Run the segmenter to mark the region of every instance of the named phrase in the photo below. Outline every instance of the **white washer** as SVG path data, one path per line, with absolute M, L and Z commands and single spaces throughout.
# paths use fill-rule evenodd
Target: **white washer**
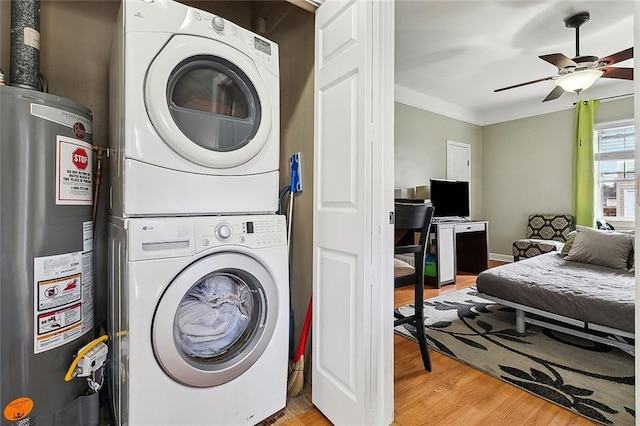
M 109 332 L 111 343 L 111 387 L 113 391 L 113 407 L 118 425 L 154 425 L 255 424 L 283 408 L 286 402 L 289 305 L 286 230 L 284 216 L 276 215 L 198 217 L 111 219 L 109 226 L 110 293 Z
M 277 44 L 217 16 L 170 0 L 123 0 L 112 44 L 110 73 L 111 129 L 111 214 L 122 217 L 258 213 L 276 212 L 279 189 L 279 69 Z

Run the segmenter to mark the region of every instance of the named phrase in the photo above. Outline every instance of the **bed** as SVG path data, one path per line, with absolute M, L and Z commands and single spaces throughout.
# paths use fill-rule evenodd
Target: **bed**
M 632 352 L 634 348 L 635 330 L 635 274 L 632 262 L 634 236 L 615 232 L 617 241 L 611 238 L 603 244 L 604 238 L 612 234 L 587 228 L 574 231 L 574 237 L 562 252 L 553 252 L 487 270 L 479 274 L 476 283 L 480 296 L 516 310 L 516 328 L 519 333 L 525 333 L 525 323 L 534 324 L 613 346 Z

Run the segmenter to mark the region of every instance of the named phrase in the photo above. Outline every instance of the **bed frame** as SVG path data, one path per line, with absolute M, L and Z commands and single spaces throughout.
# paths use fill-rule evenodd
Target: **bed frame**
M 516 331 L 521 334 L 525 333 L 525 324 L 528 323 L 596 342 L 615 347 L 635 356 L 635 333 L 625 331 L 593 323 L 589 323 L 531 307 L 478 292 L 478 296 L 495 302 L 501 305 L 516 309 Z M 534 316 L 526 316 L 530 314 Z

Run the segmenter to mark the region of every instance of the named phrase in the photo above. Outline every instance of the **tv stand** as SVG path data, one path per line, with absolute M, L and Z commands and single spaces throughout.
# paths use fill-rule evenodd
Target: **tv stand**
M 457 273 L 468 273 L 477 274 L 488 269 L 488 221 L 476 221 L 464 220 L 436 220 L 432 222 L 431 230 L 429 239 L 430 243 L 430 253 L 435 254 L 436 268 L 435 277 L 425 276 L 425 283 L 435 284 L 439 289 L 442 285 L 455 284 Z

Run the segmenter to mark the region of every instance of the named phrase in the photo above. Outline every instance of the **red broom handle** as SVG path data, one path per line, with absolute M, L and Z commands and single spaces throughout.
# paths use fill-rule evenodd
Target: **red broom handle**
M 308 333 L 311 324 L 312 312 L 312 296 L 310 299 L 307 311 L 299 344 L 298 349 L 292 361 L 295 363 L 300 359 L 304 352 L 305 347 Z

